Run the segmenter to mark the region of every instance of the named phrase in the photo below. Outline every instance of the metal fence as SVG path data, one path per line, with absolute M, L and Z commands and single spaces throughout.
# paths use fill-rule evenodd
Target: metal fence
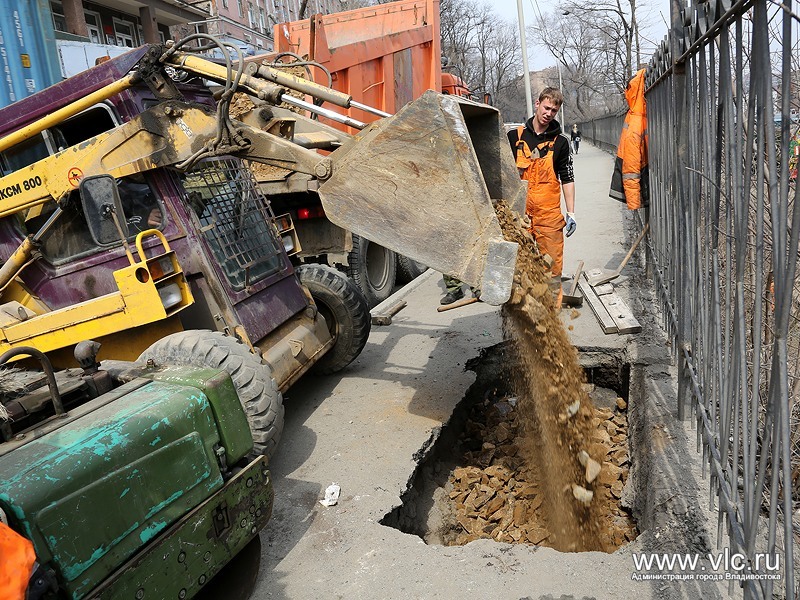
M 615 153 L 619 142 L 620 133 L 622 129 L 626 113 L 624 110 L 622 113 L 608 115 L 579 123 L 579 127 L 582 139 L 593 142 L 591 144 L 610 152 Z
M 733 552 L 747 555 L 752 572 L 781 577 L 740 581 L 747 598 L 799 597 L 795 559 L 798 534 L 800 483 L 800 311 L 797 264 L 800 229 L 800 205 L 797 201 L 795 151 L 799 129 L 792 119 L 800 76 L 797 48 L 799 20 L 790 2 L 712 0 L 690 7 L 653 58 L 646 75 L 651 187 L 649 251 L 664 317 L 680 367 L 679 413 L 689 407 L 697 419 L 698 443 L 709 465 L 712 504 L 718 501 L 720 531 L 725 525 Z M 780 556 L 779 572 L 756 566 L 757 552 Z

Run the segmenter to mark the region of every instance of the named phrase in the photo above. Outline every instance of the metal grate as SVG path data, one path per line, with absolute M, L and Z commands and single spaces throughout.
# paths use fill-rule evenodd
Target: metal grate
M 239 290 L 246 288 L 280 270 L 283 264 L 282 256 L 283 248 L 277 237 L 273 223 L 274 217 L 267 201 L 260 192 L 250 171 L 238 159 L 213 159 L 198 163 L 192 170 L 182 176 L 187 202 L 194 211 L 200 223 L 201 231 L 234 289 Z

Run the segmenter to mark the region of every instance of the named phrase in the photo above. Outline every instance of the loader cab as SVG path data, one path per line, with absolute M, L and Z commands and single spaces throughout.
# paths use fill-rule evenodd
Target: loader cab
M 111 104 L 100 103 L 1 153 L 0 158 L 0 171 L 5 175 L 43 159 L 112 129 L 121 122 Z M 82 258 L 119 246 L 119 240 L 99 245 L 89 234 L 89 228 L 82 210 L 78 188 L 61 201 L 62 214 L 42 240 L 40 248 L 43 258 L 54 267 L 61 267 L 69 272 L 69 266 Z M 164 224 L 164 207 L 158 200 L 157 194 L 145 175 L 135 175 L 118 179 L 118 187 L 127 224 L 129 242 L 141 231 L 151 228 L 161 229 Z M 56 208 L 55 203 L 49 203 L 28 212 L 18 223 L 21 235 L 35 233 L 46 221 Z

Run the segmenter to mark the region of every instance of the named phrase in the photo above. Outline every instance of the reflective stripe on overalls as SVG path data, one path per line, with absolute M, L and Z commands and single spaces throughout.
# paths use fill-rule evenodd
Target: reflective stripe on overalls
M 561 210 L 561 186 L 554 168 L 554 152 L 555 140 L 545 141 L 538 145 L 534 156 L 527 144 L 521 137 L 525 127 L 517 127 L 518 137 L 516 155 L 516 166 L 520 170 L 521 178 L 527 181 L 526 213 L 531 220 L 531 232 L 544 255 L 548 253 L 553 260 L 552 271 L 553 276 L 560 276 L 563 268 L 563 247 L 564 243 L 562 231 L 565 225 L 565 220 Z M 545 156 L 541 156 L 544 150 L 548 151 Z

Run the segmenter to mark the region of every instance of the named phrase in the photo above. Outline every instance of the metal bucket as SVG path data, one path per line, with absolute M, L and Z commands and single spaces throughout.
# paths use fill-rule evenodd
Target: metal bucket
M 393 116 L 370 125 L 330 156 L 333 166 L 332 176 L 321 184 L 319 191 L 326 215 L 332 222 L 481 290 L 481 300 L 496 305 L 504 303 L 510 297 L 518 245 L 504 240 L 492 203 L 503 198 L 518 212 L 524 212 L 525 188 L 519 177 L 499 112 L 495 108 L 457 97 L 429 91 Z

